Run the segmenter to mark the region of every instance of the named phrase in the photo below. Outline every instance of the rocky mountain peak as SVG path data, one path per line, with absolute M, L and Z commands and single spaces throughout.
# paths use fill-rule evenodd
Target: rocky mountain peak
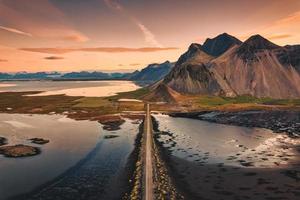
M 196 43 L 192 43 L 189 47 L 187 51 L 179 58 L 176 64 L 176 66 L 180 65 L 188 61 L 194 61 L 196 60 L 203 63 L 208 62 L 211 58 L 211 56 L 206 53 L 203 49 L 202 45 Z
M 273 49 L 281 47 L 277 45 L 268 40 L 260 35 L 257 34 L 252 36 L 244 42 L 242 46 L 240 47 L 242 48 L 246 46 L 251 47 L 251 48 L 259 50 L 264 49 Z
M 202 47 L 203 46 L 197 43 L 193 43 L 189 46 L 188 51 L 190 52 L 194 52 L 199 50 L 203 50 Z
M 268 40 L 260 35 L 253 35 L 248 39 L 238 48 L 236 52 L 239 57 L 246 62 L 251 62 L 259 60 L 256 54 L 257 53 L 265 50 L 270 51 L 271 51 L 275 49 L 279 49 L 281 47 L 277 45 Z
M 242 42 L 233 36 L 230 35 L 226 33 L 224 33 L 219 35 L 214 38 L 208 38 L 204 43 L 202 49 L 207 53 L 210 55 L 217 57 L 221 55 L 225 52 L 230 48 L 235 45 L 240 45 Z

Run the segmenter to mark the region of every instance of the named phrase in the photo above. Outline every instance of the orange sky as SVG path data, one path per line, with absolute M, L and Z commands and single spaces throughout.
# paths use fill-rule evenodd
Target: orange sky
M 206 38 L 215 36 L 221 33 L 226 32 L 244 40 L 254 34 L 261 34 L 276 43 L 282 45 L 300 43 L 300 0 L 254 0 L 250 1 L 232 0 L 150 0 L 71 0 L 0 0 L 0 72 L 29 71 L 69 71 L 92 70 L 130 71 L 143 68 L 147 64 L 155 62 L 174 61 L 186 50 L 190 43 L 195 42 L 203 43 Z

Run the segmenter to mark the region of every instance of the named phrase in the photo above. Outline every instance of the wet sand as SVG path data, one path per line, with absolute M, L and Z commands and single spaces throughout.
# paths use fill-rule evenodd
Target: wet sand
M 229 151 L 223 155 L 224 159 L 219 158 L 213 151 L 205 151 L 199 146 L 193 146 L 194 139 L 187 129 L 186 136 L 180 138 L 181 144 L 176 137 L 180 137 L 182 133 L 162 132 L 159 130 L 160 126 L 156 124 L 155 128 L 157 132 L 155 141 L 160 148 L 161 153 L 168 166 L 170 175 L 175 181 L 177 187 L 186 199 L 251 199 L 255 200 L 264 199 L 288 199 L 295 200 L 300 198 L 300 144 L 297 139 L 293 139 L 296 143 L 291 142 L 289 135 L 279 135 L 271 136 L 259 134 L 267 138 L 261 139 L 257 138 L 261 144 L 251 143 L 241 145 L 241 138 L 238 140 L 229 140 L 228 143 L 236 148 L 236 154 Z M 165 119 L 159 122 L 162 123 L 167 121 Z M 204 137 L 203 143 L 207 142 Z M 195 153 L 196 149 L 200 151 Z M 205 149 L 209 148 L 204 145 Z M 177 121 L 177 125 L 180 126 Z
M 201 164 L 201 161 L 197 162 L 192 162 L 172 156 L 170 156 L 169 161 L 170 168 L 172 169 L 173 175 L 177 175 L 175 179 L 179 182 L 185 193 L 189 195 L 187 199 L 209 199 L 213 200 L 218 199 L 251 199 L 255 200 L 262 199 L 284 199 L 295 200 L 300 198 L 300 189 L 299 178 L 297 178 L 292 175 L 295 171 L 299 171 L 300 164 L 284 169 L 274 169 L 235 167 L 226 166 L 223 162 L 215 165 Z

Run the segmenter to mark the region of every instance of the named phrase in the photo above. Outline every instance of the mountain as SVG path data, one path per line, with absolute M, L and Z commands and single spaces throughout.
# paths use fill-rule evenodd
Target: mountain
M 151 86 L 151 90 L 148 94 L 143 97 L 144 100 L 156 102 L 165 102 L 174 103 L 179 99 L 181 98 L 181 94 L 172 89 L 159 81 L 159 82 Z
M 8 73 L 0 73 L 0 79 L 10 79 L 12 75 Z
M 144 82 L 153 83 L 164 78 L 164 76 L 170 72 L 174 65 L 174 64 L 168 61 L 165 62 L 160 64 L 156 64 L 158 63 L 148 65 L 148 66 L 140 71 L 137 72 L 137 71 L 133 73 L 131 77 L 129 79 L 133 81 L 140 81 Z
M 71 72 L 67 73 L 51 72 L 43 72 L 29 73 L 25 72 L 11 73 L 0 73 L 0 80 L 62 80 L 60 79 L 69 80 L 91 80 L 116 79 L 127 80 L 128 78 L 127 77 L 133 73 L 115 73 L 93 72 L 82 71 L 80 72 Z
M 288 45 L 286 46 L 277 52 L 277 56 L 281 64 L 282 63 L 284 65 L 290 65 L 294 67 L 300 74 L 300 45 Z
M 197 93 L 206 94 L 211 94 L 218 95 L 223 93 L 222 87 L 221 87 L 212 74 L 205 65 L 207 63 L 214 59 L 214 57 L 208 54 L 203 50 L 203 46 L 198 44 L 191 44 L 187 52 L 182 55 L 178 60 L 175 65 L 175 66 L 168 75 L 164 79 L 162 83 L 174 90 L 181 93 L 190 94 L 199 94 Z
M 221 55 L 234 45 L 239 45 L 243 43 L 238 39 L 226 33 L 224 33 L 212 39 L 209 38 L 204 42 L 203 46 L 203 50 L 210 55 L 214 56 L 216 57 Z
M 62 79 L 109 79 L 111 78 L 110 74 L 101 72 L 92 72 L 83 71 L 79 72 L 73 72 L 67 73 L 61 76 Z
M 258 97 L 285 98 L 300 98 L 300 45 L 288 46 L 280 46 L 273 43 L 259 35 L 252 36 L 243 43 L 234 37 L 227 34 L 222 34 L 212 39 L 207 39 L 203 45 L 192 43 L 187 51 L 179 58 L 174 67 L 166 77 L 162 80 L 160 84 L 180 94 L 220 95 L 225 96 L 250 95 Z M 156 86 L 154 90 L 161 87 Z
M 300 79 L 299 70 L 298 72 L 295 64 L 289 61 L 299 58 L 299 54 L 291 57 L 288 49 L 279 46 L 258 35 L 256 35 L 251 37 L 240 46 L 232 49 L 210 63 L 210 69 L 215 75 L 219 81 L 225 81 L 232 89 L 236 94 L 241 95 L 247 94 L 258 97 L 287 98 L 300 98 Z
M 236 53 L 246 62 L 255 59 L 257 53 L 258 53 L 265 50 L 267 51 L 271 51 L 275 49 L 279 49 L 281 47 L 271 42 L 259 35 L 255 35 L 253 36 L 252 36 L 248 39 L 237 49 Z
M 34 79 L 32 80 L 47 79 L 52 79 L 50 78 L 55 77 L 61 75 L 57 72 L 39 72 L 33 73 L 20 72 L 16 73 L 0 73 L 0 80 L 27 80 Z
M 178 66 L 182 65 L 189 62 L 190 63 L 204 63 L 208 62 L 213 59 L 213 57 L 205 52 L 202 45 L 194 43 L 190 45 L 187 52 L 186 52 L 182 55 L 180 57 L 176 63 L 175 65 Z

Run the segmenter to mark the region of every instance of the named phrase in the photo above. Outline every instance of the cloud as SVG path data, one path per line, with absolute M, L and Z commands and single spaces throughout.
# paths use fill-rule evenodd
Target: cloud
M 163 47 L 165 48 L 157 47 L 149 47 L 137 48 L 117 47 L 99 47 L 97 48 L 20 48 L 19 50 L 34 52 L 40 53 L 57 54 L 63 54 L 73 52 L 77 52 L 81 51 L 88 52 L 95 52 L 114 53 L 122 53 L 139 52 L 143 53 L 154 52 L 171 50 L 175 50 L 179 48 L 173 47 Z
M 278 40 L 287 38 L 292 37 L 294 36 L 290 34 L 263 34 L 261 35 L 269 40 Z M 238 38 L 242 40 L 246 40 L 250 38 L 250 37 L 255 34 L 251 34 L 253 35 L 246 35 L 238 36 Z
M 297 23 L 300 22 L 300 11 L 293 13 L 286 17 L 279 20 L 275 22 L 275 24 L 280 25 L 286 24 L 288 25 L 293 23 Z
M 0 59 L 0 62 L 8 62 L 8 60 L 4 59 Z
M 52 56 L 48 56 L 50 57 L 46 57 L 43 59 L 52 60 L 57 60 L 64 59 L 64 57 Z
M 157 47 L 162 47 L 162 46 L 156 39 L 153 33 L 144 25 L 135 19 L 136 20 L 132 20 L 136 22 L 136 24 L 143 33 L 145 38 L 146 42 L 153 45 Z
M 292 37 L 296 35 L 300 29 L 299 30 L 300 16 L 300 11 L 298 11 L 280 19 L 273 22 L 267 25 L 260 30 L 270 35 L 272 35 L 269 37 L 272 37 L 273 34 L 277 32 L 282 32 L 283 29 L 285 32 L 294 33 L 294 35 L 285 33 L 286 34 L 279 34 L 277 38 L 275 34 L 275 39 L 278 39 Z
M 138 66 L 142 64 L 137 63 L 133 63 L 129 65 L 132 66 Z
M 32 34 L 24 32 L 20 30 L 13 28 L 10 27 L 0 26 L 0 29 L 10 32 L 26 36 L 32 37 Z
M 124 8 L 118 3 L 113 0 L 104 0 L 105 3 L 109 8 L 114 9 L 120 11 L 124 11 Z
M 75 34 L 68 35 L 61 37 L 62 40 L 69 41 L 81 42 L 85 42 L 89 40 L 90 39 L 85 36 L 79 33 L 73 33 Z
M 28 0 L 28 2 L 23 0 L 0 0 L 0 16 L 1 22 L 7 24 L 7 26 L 1 26 L 0 29 L 23 35 L 36 37 L 41 38 L 69 41 L 80 42 L 84 42 L 89 39 L 87 36 L 75 29 L 69 19 L 62 10 L 56 7 L 54 3 L 49 0 Z M 17 29 L 13 27 L 19 27 Z
M 270 40 L 286 39 L 285 38 L 293 37 L 292 36 L 291 34 L 290 34 L 280 34 L 276 35 L 271 35 L 266 37 Z
M 113 0 L 104 0 L 105 4 L 110 8 L 126 16 L 131 21 L 136 25 L 143 34 L 146 42 L 156 47 L 163 47 L 163 45 L 159 43 L 154 34 L 138 19 L 129 13 L 127 11 L 122 5 L 118 3 Z

